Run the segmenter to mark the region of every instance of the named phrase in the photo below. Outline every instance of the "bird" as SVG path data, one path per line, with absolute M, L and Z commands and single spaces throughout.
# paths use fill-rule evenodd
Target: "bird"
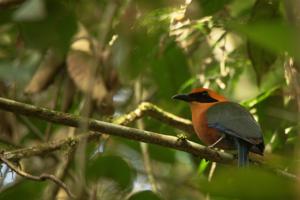
M 249 152 L 251 152 L 262 155 L 265 147 L 261 128 L 259 124 L 248 110 L 239 104 L 231 101 L 227 98 L 208 88 L 195 88 L 190 93 L 184 94 L 178 94 L 172 97 L 174 99 L 188 102 L 190 105 L 192 116 L 192 125 L 199 139 L 205 144 L 212 148 L 214 147 L 226 150 L 237 150 L 238 167 L 244 167 L 249 165 Z

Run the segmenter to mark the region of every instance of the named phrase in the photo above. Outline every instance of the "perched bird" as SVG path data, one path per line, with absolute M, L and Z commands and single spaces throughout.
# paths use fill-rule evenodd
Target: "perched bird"
M 231 102 L 228 99 L 209 89 L 203 88 L 197 88 L 192 90 L 192 92 L 188 94 L 178 94 L 172 97 L 175 99 L 189 102 L 191 108 L 192 118 L 192 122 L 195 132 L 202 142 L 211 147 L 217 147 L 223 149 L 237 149 L 238 155 L 238 166 L 240 167 L 248 165 L 248 158 L 249 152 L 252 152 L 263 155 L 264 147 L 264 143 L 261 128 L 249 111 L 237 103 Z

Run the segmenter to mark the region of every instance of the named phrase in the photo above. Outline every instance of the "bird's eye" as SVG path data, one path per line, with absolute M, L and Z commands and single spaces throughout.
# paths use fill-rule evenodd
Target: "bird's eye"
M 203 96 L 209 96 L 208 92 L 206 91 L 205 91 L 201 93 Z

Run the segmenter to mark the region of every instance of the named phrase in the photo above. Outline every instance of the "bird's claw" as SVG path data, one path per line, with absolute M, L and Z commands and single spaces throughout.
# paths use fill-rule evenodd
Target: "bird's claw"
M 181 134 L 177 134 L 177 140 L 180 141 L 186 141 L 188 137 L 184 134 L 182 132 Z

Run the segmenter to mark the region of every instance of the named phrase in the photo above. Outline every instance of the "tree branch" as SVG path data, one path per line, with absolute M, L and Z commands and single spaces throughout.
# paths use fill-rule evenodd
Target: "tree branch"
M 92 119 L 87 119 L 74 115 L 55 111 L 23 103 L 18 102 L 0 97 L 0 109 L 28 116 L 31 116 L 48 121 L 64 125 L 75 127 L 79 127 L 84 121 L 88 126 L 88 130 L 104 133 L 111 135 L 123 137 L 129 139 L 168 147 L 187 152 L 206 159 L 217 162 L 226 163 L 232 162 L 234 160 L 234 156 L 228 153 L 217 151 L 196 143 L 168 135 L 164 135 L 148 131 L 144 131 L 137 129 L 109 123 Z M 45 145 L 5 152 L 2 154 L 8 159 L 15 159 L 29 156 L 30 155 L 40 155 L 44 153 L 60 149 L 61 147 L 69 142 L 77 141 L 86 137 L 99 137 L 99 134 L 91 133 L 86 135 L 67 140 L 56 142 L 51 142 Z
M 148 102 L 142 102 L 136 109 L 131 112 L 116 119 L 113 122 L 117 124 L 124 125 L 129 123 L 130 122 L 140 118 L 144 115 L 148 115 L 157 120 L 176 128 L 177 128 L 190 134 L 194 134 L 194 129 L 193 129 L 191 121 L 183 118 L 181 118 L 171 113 L 167 112 L 156 106 Z
M 85 119 L 75 115 L 59 112 L 22 103 L 0 97 L 0 109 L 39 118 L 48 121 L 64 125 L 75 127 L 79 127 L 82 122 L 88 123 L 88 131 L 97 131 L 84 134 L 58 141 L 53 141 L 33 147 L 22 148 L 20 149 L 2 152 L 2 157 L 8 160 L 16 160 L 32 156 L 43 155 L 63 148 L 67 145 L 71 146 L 76 144 L 83 140 L 95 140 L 101 138 L 102 134 L 96 133 L 100 132 L 133 140 L 160 145 L 187 152 L 208 160 L 221 163 L 233 163 L 235 159 L 234 155 L 225 152 L 221 152 L 187 140 L 172 136 L 160 134 L 148 131 L 144 131 L 137 129 L 122 126 L 92 119 Z M 133 113 L 141 108 L 146 109 L 142 106 L 153 104 L 147 103 L 142 103 L 135 111 L 129 113 L 129 117 L 124 117 L 114 121 L 116 123 L 126 124 L 133 121 L 138 117 L 141 117 L 140 112 Z M 280 175 L 293 179 L 294 180 L 299 178 L 293 174 L 266 165 L 264 167 Z M 155 113 L 156 118 L 164 122 L 169 121 L 163 119 L 163 115 L 166 113 L 157 107 L 153 105 L 154 107 L 158 108 L 151 111 Z M 176 119 L 182 120 L 184 125 L 179 125 L 182 127 L 187 127 L 190 120 L 185 120 L 174 115 L 174 117 L 170 114 L 170 121 L 174 120 L 174 122 L 169 122 L 175 124 Z M 263 164 L 263 161 L 255 156 L 251 156 L 254 162 Z M 162 113 L 162 116 L 158 116 Z
M 66 184 L 53 175 L 44 173 L 39 176 L 35 176 L 24 171 L 23 171 L 13 164 L 13 163 L 6 159 L 1 156 L 0 155 L 0 160 L 4 163 L 11 169 L 19 175 L 25 178 L 36 181 L 41 181 L 50 180 L 65 190 L 69 197 L 74 198 L 74 196 L 66 185 Z

